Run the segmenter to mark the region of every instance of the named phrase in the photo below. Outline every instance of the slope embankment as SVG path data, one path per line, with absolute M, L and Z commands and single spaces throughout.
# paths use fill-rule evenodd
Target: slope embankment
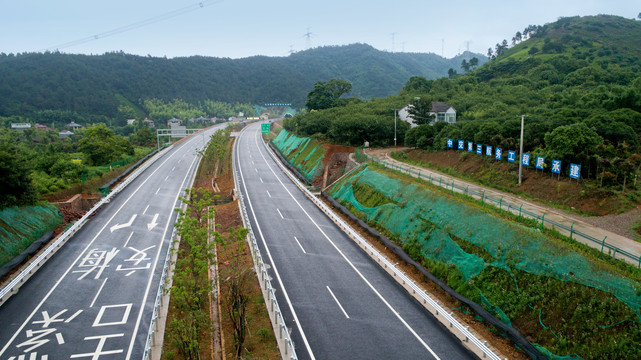
M 346 175 L 328 188 L 327 193 L 352 213 L 390 238 L 410 256 L 459 294 L 472 302 L 472 306 L 462 304 L 456 310 L 469 312 L 479 305 L 504 324 L 517 330 L 542 353 L 551 358 L 578 356 L 585 359 L 614 358 L 641 358 L 641 274 L 633 266 L 602 254 L 598 251 L 564 237 L 552 230 L 542 229 L 535 223 L 486 206 L 477 201 L 375 165 L 364 164 Z M 299 138 L 283 130 L 274 142 L 285 158 L 310 181 L 318 181 L 323 168 L 322 145 L 309 138 Z
M 36 206 L 6 208 L 0 211 L 0 277 L 4 275 L 4 272 L 9 271 L 16 257 L 24 251 L 45 234 L 54 230 L 63 223 L 63 217 L 59 212 L 57 207 L 50 204 Z M 46 242 L 48 238 L 42 240 Z M 29 255 L 25 253 L 25 257 Z
M 456 291 L 483 307 L 506 324 L 517 329 L 543 353 L 550 357 L 578 355 L 584 359 L 613 358 L 640 358 L 641 322 L 641 288 L 638 271 L 625 263 L 609 260 L 601 260 L 599 252 L 545 231 L 516 222 L 498 211 L 484 207 L 461 195 L 445 192 L 425 183 L 376 166 L 363 165 L 326 190 L 332 197 L 354 214 L 387 235 L 422 265 Z M 470 311 L 468 307 L 460 307 L 461 311 Z
M 327 184 L 331 184 L 356 165 L 349 160 L 349 154 L 354 153 L 354 148 L 345 146 L 322 143 L 316 140 L 305 137 L 298 137 L 283 129 L 279 133 L 272 143 L 280 153 L 287 161 L 291 165 L 311 184 L 324 188 Z

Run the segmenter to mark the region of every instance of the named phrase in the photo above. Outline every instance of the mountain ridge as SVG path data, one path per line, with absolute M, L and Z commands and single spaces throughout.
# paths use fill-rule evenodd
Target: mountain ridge
M 100 55 L 83 55 L 56 53 L 0 54 L 0 116 L 10 116 L 48 109 L 75 111 L 79 113 L 95 112 L 110 117 L 116 117 L 119 102 L 114 95 L 118 93 L 133 102 L 150 98 L 157 98 L 169 101 L 177 98 L 196 103 L 208 99 L 231 103 L 253 103 L 286 102 L 302 108 L 306 97 L 315 82 L 338 78 L 349 81 L 353 84 L 353 91 L 350 95 L 366 99 L 397 94 L 411 76 L 434 78 L 446 76 L 449 68 L 460 70 L 461 60 L 477 57 L 482 64 L 486 60 L 485 56 L 468 52 L 447 60 L 435 54 L 390 53 L 378 50 L 366 44 L 353 44 L 344 46 L 324 47 L 297 52 L 285 57 L 256 56 L 238 59 L 206 57 L 202 56 L 180 57 L 170 59 L 113 52 Z

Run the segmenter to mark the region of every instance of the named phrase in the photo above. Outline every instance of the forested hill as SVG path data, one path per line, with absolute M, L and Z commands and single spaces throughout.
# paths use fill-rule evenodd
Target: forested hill
M 418 75 L 431 79 L 446 76 L 451 67 L 459 72 L 462 60 L 477 57 L 480 65 L 488 60 L 480 54 L 465 53 L 452 59 L 446 59 L 434 54 L 383 52 L 363 43 L 345 46 L 323 47 L 294 53 L 287 57 L 274 57 L 258 56 L 240 59 L 202 57 L 198 56 L 172 59 L 138 56 L 121 53 L 109 53 L 97 56 L 63 54 L 57 53 L 8 55 L 0 53 L 0 116 L 20 115 L 39 110 L 69 110 L 84 114 L 97 114 L 114 117 L 120 103 L 117 93 L 135 104 L 140 99 L 156 98 L 168 101 L 179 98 L 192 104 L 207 99 L 231 103 L 263 103 L 286 102 L 302 108 L 308 92 L 312 89 L 315 82 L 338 78 L 351 82 L 354 86 L 351 95 L 363 98 L 381 97 L 397 93 L 411 76 Z
M 543 86 L 552 84 L 576 85 L 583 80 L 589 80 L 588 86 L 597 83 L 627 82 L 621 76 L 628 78 L 641 70 L 641 22 L 616 16 L 598 15 L 599 16 L 571 17 L 561 18 L 557 21 L 543 26 L 529 26 L 526 30 L 530 31 L 527 37 L 519 31 L 512 39 L 512 46 L 508 45 L 507 40 L 491 49 L 493 61 L 475 71 L 475 76 L 482 81 L 507 78 L 532 81 L 545 81 L 539 84 L 527 82 L 527 85 Z

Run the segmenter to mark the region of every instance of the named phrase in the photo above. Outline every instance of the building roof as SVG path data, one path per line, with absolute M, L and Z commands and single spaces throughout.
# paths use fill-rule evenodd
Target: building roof
M 439 113 L 446 112 L 450 107 L 454 108 L 453 107 L 443 102 L 432 102 L 432 112 Z

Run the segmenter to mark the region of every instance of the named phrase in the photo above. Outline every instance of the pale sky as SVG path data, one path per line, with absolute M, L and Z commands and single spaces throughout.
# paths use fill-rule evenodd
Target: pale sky
M 501 0 L 467 1 L 398 0 L 394 1 L 307 0 L 205 0 L 201 2 L 192 0 L 109 0 L 103 1 L 81 0 L 0 0 L 0 52 L 9 53 L 32 52 L 57 49 L 66 53 L 99 54 L 111 51 L 123 51 L 129 54 L 175 57 L 198 55 L 218 57 L 240 58 L 256 55 L 283 56 L 312 47 L 366 43 L 380 50 L 433 53 L 450 58 L 467 49 L 483 54 L 496 43 L 506 39 L 510 42 L 513 35 L 529 25 L 541 25 L 556 21 L 559 17 L 605 14 L 634 18 L 641 12 L 641 2 L 637 0 L 542 0 L 531 1 Z

